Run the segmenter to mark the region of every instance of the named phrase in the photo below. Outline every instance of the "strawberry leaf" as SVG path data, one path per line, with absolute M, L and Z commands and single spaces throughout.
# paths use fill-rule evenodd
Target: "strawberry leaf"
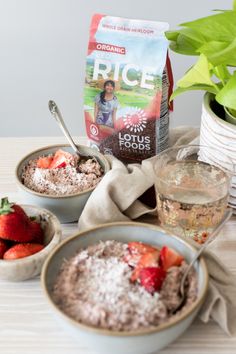
M 28 218 L 32 221 L 36 221 L 37 219 L 37 217 L 35 216 L 31 216 Z
M 9 202 L 7 197 L 1 199 L 0 208 L 0 215 L 6 215 L 12 212 L 14 212 L 14 209 L 11 207 L 15 204 Z

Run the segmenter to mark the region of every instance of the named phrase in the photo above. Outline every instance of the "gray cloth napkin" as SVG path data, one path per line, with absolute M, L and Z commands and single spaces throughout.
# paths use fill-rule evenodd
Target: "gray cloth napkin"
M 139 218 L 150 215 L 149 222 L 154 222 L 157 220 L 156 215 L 156 209 L 152 209 L 137 199 L 146 191 L 153 186 L 155 177 L 153 167 L 155 157 L 145 160 L 140 164 L 131 164 L 126 166 L 122 162 L 111 156 L 106 156 L 111 165 L 111 169 L 103 178 L 90 197 L 79 220 L 78 227 L 81 230 L 101 224 L 110 222 L 134 220 L 139 221 Z M 200 312 L 200 318 L 203 322 L 207 322 L 211 319 L 218 323 L 225 332 L 230 335 L 236 335 L 236 283 L 233 277 L 217 257 L 210 252 L 205 252 L 204 256 L 206 260 L 210 277 L 210 283 L 207 298 Z M 170 146 L 175 146 L 198 143 L 198 137 L 199 131 L 197 128 L 185 127 L 179 127 L 172 130 L 170 134 Z

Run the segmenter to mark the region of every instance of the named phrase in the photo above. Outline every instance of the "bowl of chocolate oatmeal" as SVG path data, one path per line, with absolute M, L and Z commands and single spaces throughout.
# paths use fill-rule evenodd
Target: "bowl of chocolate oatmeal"
M 44 266 L 41 279 L 43 290 L 51 309 L 61 322 L 76 339 L 92 350 L 102 353 L 146 354 L 156 352 L 171 343 L 188 328 L 196 316 L 204 301 L 208 286 L 208 273 L 204 259 L 200 260 L 189 275 L 187 286 L 187 300 L 181 309 L 174 314 L 172 312 L 179 300 L 178 289 L 184 270 L 196 252 L 195 248 L 183 240 L 175 236 L 167 234 L 155 226 L 139 223 L 128 222 L 107 224 L 77 234 L 62 242 L 49 257 Z
M 18 164 L 16 168 L 16 181 L 22 200 L 26 203 L 39 206 L 47 209 L 51 211 L 58 217 L 61 222 L 72 222 L 78 220 L 88 198 L 105 174 L 110 168 L 109 164 L 105 157 L 97 151 L 85 146 L 79 146 L 80 151 L 90 157 L 86 158 L 80 158 L 74 153 L 69 145 L 53 145 L 36 150 L 24 157 Z

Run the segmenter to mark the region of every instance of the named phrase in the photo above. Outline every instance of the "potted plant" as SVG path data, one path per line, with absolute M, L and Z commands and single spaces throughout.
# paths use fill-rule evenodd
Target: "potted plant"
M 203 102 L 200 135 L 200 144 L 214 148 L 213 153 L 203 157 L 208 161 L 213 162 L 228 169 L 229 166 L 234 175 L 230 191 L 229 205 L 234 208 L 236 214 L 236 107 L 236 0 L 233 1 L 233 10 L 216 10 L 213 15 L 190 22 L 183 23 L 180 30 L 174 31 L 169 31 L 165 34 L 170 41 L 170 48 L 177 53 L 185 55 L 193 55 L 198 57 L 196 64 L 191 67 L 177 83 L 177 87 L 171 97 L 171 99 L 186 91 L 193 90 L 202 90 L 206 91 Z M 231 158 L 232 164 L 225 160 Z
M 177 83 L 177 88 L 172 95 L 171 99 L 184 92 L 190 90 L 203 90 L 207 92 L 204 99 L 203 109 L 209 113 L 209 110 L 220 119 L 225 120 L 236 127 L 236 70 L 232 69 L 236 66 L 236 0 L 234 1 L 232 10 L 216 10 L 216 14 L 190 22 L 183 23 L 180 30 L 166 32 L 166 36 L 170 41 L 170 48 L 177 53 L 187 55 L 193 55 L 198 56 L 198 60 Z

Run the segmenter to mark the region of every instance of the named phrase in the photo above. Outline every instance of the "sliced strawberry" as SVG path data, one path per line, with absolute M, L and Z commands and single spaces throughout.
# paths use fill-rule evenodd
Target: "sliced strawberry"
M 4 260 L 13 260 L 30 256 L 40 251 L 44 248 L 44 246 L 39 244 L 28 243 L 22 244 L 24 243 L 20 243 L 13 246 L 6 251 L 3 256 Z
M 166 271 L 171 267 L 176 266 L 180 266 L 184 258 L 174 250 L 165 246 L 161 249 L 160 254 L 160 266 Z
M 157 248 L 155 248 L 147 244 L 140 242 L 129 242 L 128 244 L 128 248 L 131 254 L 137 253 L 135 254 L 141 254 L 141 255 L 146 253 L 155 252 L 157 251 Z
M 67 165 L 67 163 L 65 159 L 63 158 L 65 157 L 58 157 L 60 158 L 53 159 L 52 163 L 50 165 L 50 169 L 61 168 L 65 168 Z
M 49 168 L 51 169 L 56 168 L 63 168 L 67 166 L 70 162 L 71 161 L 73 160 L 73 156 L 69 153 L 65 151 L 61 150 L 57 150 L 54 156 Z
M 157 248 L 155 248 L 150 245 L 141 242 L 137 242 L 135 241 L 133 242 L 129 242 L 128 245 L 129 254 L 124 258 L 124 261 L 128 263 L 130 266 L 135 267 L 138 263 L 141 257 L 145 254 L 155 252 L 153 253 L 159 252 Z
M 141 255 L 139 254 L 134 254 L 128 253 L 123 257 L 123 261 L 127 263 L 130 267 L 135 267 L 139 261 L 141 257 Z
M 155 292 L 160 290 L 163 282 L 166 276 L 166 273 L 162 268 L 158 267 L 146 267 L 148 268 L 143 268 L 140 272 L 140 277 L 139 275 L 140 283 L 148 292 L 152 294 Z
M 7 244 L 4 240 L 0 240 L 0 259 L 2 259 L 4 254 L 7 250 L 8 248 Z
M 32 236 L 32 243 L 44 244 L 44 233 L 42 228 L 39 222 L 38 222 L 31 220 L 29 226 L 29 232 Z
M 53 160 L 53 157 L 51 156 L 45 156 L 47 157 L 42 157 L 37 160 L 37 167 L 40 168 L 45 169 L 49 169 L 50 166 Z
M 143 268 L 152 267 L 156 267 L 158 266 L 159 256 L 159 251 L 157 250 L 154 252 L 155 251 L 142 255 L 136 267 L 132 273 L 131 277 L 131 281 L 133 282 L 139 279 L 140 272 Z

